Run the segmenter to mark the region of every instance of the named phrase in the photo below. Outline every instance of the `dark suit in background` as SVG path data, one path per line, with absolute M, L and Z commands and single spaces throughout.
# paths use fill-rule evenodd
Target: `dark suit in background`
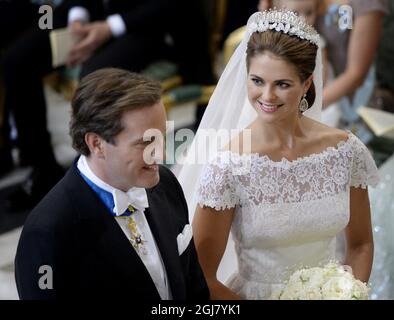
M 48 34 L 50 30 L 41 30 L 36 24 L 17 39 L 4 54 L 2 61 L 5 88 L 6 92 L 5 101 L 5 108 L 13 112 L 18 133 L 19 147 L 23 154 L 34 167 L 41 168 L 54 166 L 56 162 L 51 145 L 50 136 L 47 129 L 46 116 L 46 103 L 43 90 L 42 77 L 52 71 L 50 43 Z M 92 56 L 82 67 L 81 77 L 91 72 L 104 67 L 118 67 L 134 71 L 139 71 L 149 63 L 161 56 L 163 49 L 163 33 L 167 30 L 164 19 L 171 11 L 171 0 L 143 0 L 121 1 L 111 0 L 105 9 L 101 1 L 69 1 L 65 0 L 54 12 L 54 29 L 67 26 L 68 10 L 75 5 L 83 5 L 91 8 L 91 21 L 103 19 L 117 10 L 123 15 L 127 28 L 127 34 L 118 38 L 113 39 Z
M 100 48 L 82 65 L 81 77 L 103 67 L 115 67 L 138 72 L 157 59 L 168 58 L 178 61 L 186 82 L 212 83 L 212 76 L 207 47 L 206 31 L 201 1 L 193 2 L 190 7 L 186 1 L 176 0 L 110 0 L 106 1 L 88 0 L 65 0 L 54 12 L 54 29 L 66 27 L 69 9 L 75 6 L 83 6 L 91 13 L 90 21 L 101 20 L 112 14 L 119 13 L 126 25 L 126 34 L 112 39 Z M 0 62 L 2 66 L 6 93 L 5 100 L 5 109 L 12 112 L 18 132 L 18 146 L 24 162 L 32 164 L 34 171 L 30 178 L 31 193 L 29 200 L 17 195 L 10 203 L 36 203 L 60 179 L 62 172 L 59 168 L 52 148 L 50 135 L 47 129 L 46 104 L 43 88 L 42 77 L 52 71 L 49 30 L 40 30 L 36 25 L 28 30 L 11 45 Z M 175 45 L 169 46 L 165 40 L 165 34 L 171 34 Z M 6 159 L 10 150 L 0 150 Z M 49 177 L 44 173 L 48 170 L 54 173 Z M 9 134 L 3 132 L 5 141 Z M 3 145 L 9 146 L 7 142 Z
M 3 54 L 7 49 L 9 45 L 29 27 L 38 23 L 38 5 L 33 4 L 28 0 L 0 0 L 0 61 Z M 1 75 L 2 71 L 2 66 L 0 62 L 0 164 L 0 177 L 8 173 L 13 169 L 14 165 L 10 150 L 11 150 L 11 143 L 8 137 L 10 135 L 9 110 L 4 107 L 4 95 L 3 80 Z

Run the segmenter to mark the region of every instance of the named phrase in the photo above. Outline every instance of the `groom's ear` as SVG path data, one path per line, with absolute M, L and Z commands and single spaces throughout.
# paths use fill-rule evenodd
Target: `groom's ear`
M 99 158 L 104 158 L 105 155 L 104 144 L 105 141 L 97 134 L 92 132 L 89 132 L 85 134 L 85 142 L 89 149 L 90 153 L 94 155 Z

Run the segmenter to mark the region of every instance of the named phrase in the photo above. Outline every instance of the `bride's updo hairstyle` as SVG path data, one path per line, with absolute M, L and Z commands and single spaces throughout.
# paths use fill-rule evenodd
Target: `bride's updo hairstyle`
M 247 45 L 246 58 L 247 69 L 249 73 L 250 62 L 252 58 L 265 52 L 269 52 L 289 63 L 294 67 L 302 82 L 304 82 L 312 75 L 315 68 L 317 51 L 318 49 L 317 45 L 311 42 L 293 35 L 289 35 L 284 33 L 272 30 L 268 30 L 263 32 L 255 32 L 251 35 Z M 306 95 L 306 99 L 310 107 L 312 106 L 315 100 L 315 87 L 313 81 Z

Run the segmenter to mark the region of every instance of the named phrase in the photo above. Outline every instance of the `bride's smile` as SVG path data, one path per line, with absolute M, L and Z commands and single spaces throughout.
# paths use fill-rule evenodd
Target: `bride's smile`
M 269 113 L 276 112 L 278 109 L 279 108 L 283 106 L 283 104 L 270 104 L 262 102 L 258 100 L 257 101 L 257 102 L 261 110 L 262 110 Z
M 279 296 L 275 293 L 284 286 L 291 273 L 303 266 L 314 267 L 336 260 L 351 266 L 354 277 L 364 282 L 368 281 L 373 259 L 373 242 L 367 185 L 376 186 L 379 179 L 377 168 L 366 146 L 352 133 L 323 125 L 319 122 L 322 105 L 322 67 L 319 35 L 292 11 L 271 10 L 253 14 L 248 21 L 244 37 L 223 72 L 196 135 L 201 138 L 208 129 L 220 130 L 241 129 L 240 133 L 233 136 L 231 141 L 221 141 L 224 147 L 214 146 L 217 154 L 200 168 L 184 166 L 179 174 L 181 185 L 185 188 L 193 223 L 193 238 L 201 266 L 209 287 L 211 299 L 268 299 Z M 337 235 L 346 237 L 345 258 L 337 256 Z M 309 288 L 297 288 L 300 299 L 311 299 Z

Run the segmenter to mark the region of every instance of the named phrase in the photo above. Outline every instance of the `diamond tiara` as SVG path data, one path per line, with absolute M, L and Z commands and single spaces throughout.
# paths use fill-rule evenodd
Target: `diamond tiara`
M 303 17 L 298 16 L 297 14 L 291 11 L 283 10 L 267 10 L 269 11 L 258 12 L 253 15 L 248 22 L 247 29 L 249 35 L 255 32 L 264 32 L 268 30 L 273 30 L 287 34 L 296 36 L 302 39 L 307 40 L 314 44 L 319 45 L 319 35 L 315 29 L 311 25 L 307 24 Z

